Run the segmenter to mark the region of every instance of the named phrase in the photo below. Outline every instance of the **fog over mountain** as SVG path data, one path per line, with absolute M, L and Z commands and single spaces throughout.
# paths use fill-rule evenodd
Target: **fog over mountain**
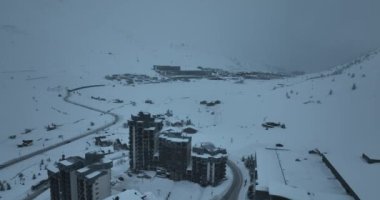
M 102 67 L 131 65 L 128 61 L 137 59 L 136 65 L 147 66 L 153 64 L 175 64 L 192 66 L 209 65 L 215 67 L 222 65 L 232 68 L 303 70 L 309 72 L 320 71 L 348 61 L 370 51 L 380 47 L 380 11 L 380 0 L 324 0 L 320 1 L 286 0 L 279 1 L 275 0 L 199 0 L 195 1 L 175 0 L 153 1 L 127 1 L 121 0 L 103 1 L 99 0 L 89 1 L 63 0 L 55 1 L 41 0 L 35 1 L 13 0 L 1 0 L 0 5 L 0 69 L 36 67 L 48 68 L 53 67 L 98 66 Z M 113 53 L 113 57 L 106 55 Z M 226 59 L 221 62 L 219 58 Z

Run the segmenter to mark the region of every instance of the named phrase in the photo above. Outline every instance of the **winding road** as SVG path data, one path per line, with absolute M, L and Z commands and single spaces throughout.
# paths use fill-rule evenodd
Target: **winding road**
M 0 165 L 0 170 L 35 156 L 46 152 L 64 145 L 74 141 L 90 135 L 108 128 L 112 126 L 117 123 L 120 119 L 120 117 L 116 114 L 105 111 L 98 109 L 85 105 L 69 100 L 69 96 L 70 97 L 72 92 L 75 91 L 82 89 L 93 87 L 100 87 L 105 85 L 93 85 L 91 86 L 85 86 L 69 90 L 67 90 L 66 95 L 63 99 L 68 103 L 85 108 L 91 110 L 98 112 L 103 114 L 112 116 L 113 120 L 110 122 L 102 126 L 90 131 L 84 133 L 69 139 L 60 142 L 33 152 L 19 157 L 5 162 L 1 164 Z
M 105 85 L 91 85 L 89 86 L 84 86 L 72 89 L 67 89 L 66 91 L 66 95 L 63 99 L 65 102 L 78 106 L 91 110 L 104 114 L 111 115 L 113 118 L 112 122 L 108 123 L 105 125 L 97 128 L 93 130 L 77 136 L 69 139 L 48 147 L 32 153 L 24 156 L 24 158 L 20 160 L 20 158 L 12 160 L 12 162 L 8 161 L 7 166 L 4 167 L 7 167 L 16 163 L 24 160 L 39 154 L 50 150 L 66 144 L 79 139 L 95 133 L 102 130 L 106 129 L 120 121 L 120 117 L 116 114 L 105 111 L 98 109 L 85 105 L 69 100 L 70 97 L 72 92 L 77 91 L 83 89 L 95 87 L 101 87 Z M 31 200 L 38 196 L 43 192 L 49 189 L 49 184 L 48 182 L 40 188 L 35 191 L 34 191 L 26 197 L 25 196 L 24 200 Z
M 69 99 L 73 92 L 83 89 L 94 87 L 101 87 L 105 85 L 92 85 L 88 86 L 84 86 L 72 89 L 66 89 L 66 95 L 63 99 L 65 102 L 84 108 L 107 115 L 112 116 L 113 120 L 110 122 L 102 126 L 74 137 L 55 144 L 36 151 L 22 156 L 5 162 L 0 165 L 0 170 L 11 166 L 15 164 L 43 153 L 59 147 L 82 138 L 103 130 L 108 128 L 114 125 L 120 121 L 120 117 L 117 114 L 95 108 L 79 103 L 73 101 Z M 242 186 L 243 179 L 242 174 L 240 170 L 233 161 L 228 160 L 227 165 L 231 168 L 233 176 L 233 180 L 229 189 L 222 195 L 221 200 L 238 200 L 240 191 Z M 46 184 L 45 186 L 39 190 L 35 191 L 31 194 L 24 199 L 26 200 L 32 199 L 37 196 L 48 188 Z
M 238 200 L 239 198 L 239 194 L 242 186 L 243 180 L 242 174 L 240 170 L 236 164 L 230 160 L 228 160 L 227 163 L 227 165 L 231 168 L 233 176 L 233 180 L 230 187 L 223 196 L 223 197 L 219 198 L 222 200 Z
M 114 125 L 118 122 L 120 121 L 120 117 L 116 114 L 106 111 L 105 111 L 85 105 L 72 101 L 69 98 L 71 97 L 71 93 L 79 90 L 94 87 L 101 87 L 105 85 L 91 85 L 89 86 L 84 86 L 69 90 L 68 88 L 66 91 L 66 95 L 63 99 L 65 102 L 78 106 L 94 111 L 98 112 L 103 114 L 112 116 L 113 120 L 110 122 L 93 130 L 84 133 L 69 139 L 63 141 L 52 145 L 33 152 L 19 157 L 5 162 L 1 164 L 0 165 L 0 170 L 6 168 L 35 156 L 59 147 L 74 141 L 106 129 Z M 48 188 L 48 186 L 47 188 L 48 183 L 40 189 L 28 195 L 25 199 L 26 200 L 32 199 L 37 196 Z

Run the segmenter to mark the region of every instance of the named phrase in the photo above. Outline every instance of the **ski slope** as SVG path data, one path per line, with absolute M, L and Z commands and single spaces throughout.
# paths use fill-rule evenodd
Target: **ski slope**
M 237 162 L 246 177 L 248 173 L 241 163 L 241 157 L 280 143 L 297 155 L 309 158 L 308 151 L 317 148 L 327 156 L 361 199 L 376 200 L 380 176 L 380 164 L 369 165 L 360 157 L 364 153 L 375 158 L 380 158 L 378 122 L 380 115 L 379 95 L 380 75 L 380 55 L 376 52 L 349 64 L 344 64 L 323 72 L 278 80 L 246 80 L 242 85 L 231 81 L 194 80 L 189 82 L 174 82 L 129 86 L 105 80 L 103 76 L 119 73 L 139 73 L 158 76 L 151 68 L 156 64 L 180 65 L 184 68 L 193 69 L 199 66 L 237 70 L 248 69 L 268 71 L 266 63 L 243 59 L 227 50 L 230 46 L 245 45 L 244 34 L 235 36 L 237 30 L 241 30 L 251 22 L 247 17 L 250 13 L 249 2 L 245 1 L 238 7 L 235 2 L 224 1 L 216 8 L 216 1 L 203 1 L 198 3 L 170 1 L 162 4 L 158 2 L 113 0 L 119 7 L 97 0 L 91 2 L 70 0 L 49 1 L 45 0 L 31 1 L 5 0 L 0 3 L 0 120 L 0 163 L 4 162 L 78 135 L 112 121 L 111 117 L 66 103 L 63 99 L 66 90 L 88 85 L 103 84 L 107 86 L 79 91 L 70 98 L 74 101 L 99 109 L 111 111 L 121 116 L 121 122 L 98 134 L 128 142 L 128 130 L 122 126 L 130 117 L 140 111 L 162 114 L 171 109 L 174 115 L 169 121 L 191 120 L 198 132 L 192 136 L 193 144 L 208 141 L 227 149 L 230 159 Z M 49 167 L 65 153 L 66 157 L 76 155 L 83 156 L 85 152 L 103 150 L 93 145 L 95 136 L 88 136 L 72 143 L 27 160 L 0 171 L 0 181 L 7 181 L 13 189 L 0 192 L 1 199 L 23 199 L 30 192 L 30 186 L 47 177 L 45 166 Z M 125 189 L 135 189 L 142 193 L 150 192 L 158 199 L 164 199 L 164 193 L 172 192 L 172 196 L 180 196 L 184 199 L 190 199 L 195 195 L 200 199 L 209 199 L 214 188 L 203 188 L 186 181 L 178 183 L 167 180 L 159 180 L 149 185 L 127 178 L 126 184 L 119 183 L 113 189 L 114 195 Z M 315 194 L 314 199 L 327 199 L 345 195 L 339 184 L 330 181 L 325 185 L 321 185 L 332 178 L 332 174 L 319 163 L 315 165 L 307 165 L 309 170 L 301 170 L 289 181 L 295 186 Z M 286 129 L 264 129 L 261 124 L 270 121 L 285 123 Z M 113 170 L 112 182 L 116 183 L 118 178 L 128 167 L 127 161 Z M 210 101 L 221 100 L 221 104 L 214 107 L 207 107 L 198 103 L 204 100 Z M 17 144 L 34 139 L 33 146 L 18 148 Z M 292 156 L 288 156 L 290 168 L 299 169 Z M 48 131 L 44 127 L 52 123 L 60 125 L 56 130 Z M 215 194 L 227 188 L 227 182 L 215 190 Z M 90 96 L 106 98 L 105 102 L 94 100 Z M 210 17 L 209 9 L 216 9 L 216 14 Z M 125 101 L 120 104 L 113 103 L 114 98 Z M 40 199 L 49 199 L 48 193 L 44 193 Z M 245 8 L 236 15 L 230 12 Z M 168 184 L 158 192 L 157 186 Z M 152 100 L 154 104 L 143 103 L 148 99 Z M 31 129 L 31 133 L 23 134 L 25 129 Z M 245 195 L 246 185 L 242 190 L 241 197 Z M 21 172 L 24 176 L 24 180 L 18 177 Z M 255 34 L 251 29 L 245 34 Z M 127 158 L 121 156 L 116 162 Z M 124 152 L 116 152 L 117 157 Z M 41 159 L 45 163 L 40 167 Z
M 378 84 L 380 56 L 376 52 L 363 59 L 359 60 L 356 64 L 339 66 L 329 71 L 286 79 L 265 81 L 247 80 L 242 84 L 238 84 L 233 81 L 195 80 L 188 82 L 174 82 L 129 86 L 105 80 L 106 71 L 100 71 L 91 75 L 78 71 L 57 72 L 51 71 L 1 72 L 3 97 L 2 110 L 10 110 L 2 113 L 1 118 L 8 121 L 2 125 L 2 159 L 10 158 L 43 146 L 37 142 L 32 146 L 19 149 L 15 146 L 22 138 L 56 138 L 52 142 L 61 140 L 57 137 L 61 134 L 66 138 L 86 130 L 90 121 L 94 121 L 96 126 L 107 120 L 89 110 L 79 108 L 66 103 L 58 95 L 64 89 L 49 90 L 49 87 L 70 88 L 91 84 L 105 84 L 105 87 L 91 88 L 81 91 L 70 97 L 73 101 L 115 113 L 121 116 L 121 121 L 106 132 L 99 133 L 114 138 L 120 138 L 127 142 L 127 129 L 123 128 L 123 123 L 129 119 L 131 115 L 143 110 L 154 114 L 165 113 L 168 109 L 173 111 L 173 116 L 168 119 L 172 122 L 190 119 L 199 132 L 193 135 L 193 144 L 211 140 L 215 145 L 228 148 L 229 158 L 239 163 L 242 156 L 254 154 L 255 150 L 274 146 L 279 142 L 286 148 L 305 155 L 309 150 L 317 148 L 325 153 L 357 194 L 364 199 L 375 199 L 377 191 L 379 164 L 369 165 L 362 160 L 361 154 L 365 153 L 375 157 L 380 154 L 377 143 L 379 136 L 377 132 L 377 120 L 379 116 L 379 93 L 376 88 Z M 58 160 L 61 154 L 68 156 L 82 154 L 87 151 L 101 149 L 93 145 L 93 137 L 88 137 L 51 152 L 2 171 L 0 179 L 9 181 L 13 188 L 27 192 L 28 187 L 47 176 L 44 170 L 39 170 L 40 159 Z M 311 168 L 311 180 L 307 189 L 312 193 L 325 192 L 326 188 L 313 182 L 313 170 L 322 170 L 315 165 L 315 169 Z M 267 121 L 286 123 L 286 129 L 274 129 L 266 130 L 260 125 Z M 51 122 L 70 122 L 55 130 L 48 132 L 42 127 Z M 203 100 L 219 100 L 223 103 L 213 107 L 209 107 L 199 104 Z M 16 194 L 11 190 L 1 194 L 1 196 L 17 198 L 27 193 Z M 27 181 L 21 186 L 17 176 L 20 171 L 24 172 Z M 342 195 L 343 191 L 338 184 L 335 189 L 327 189 L 332 194 Z M 43 74 L 50 78 L 29 81 L 28 77 Z M 30 134 L 18 134 L 25 127 L 36 127 Z M 140 192 L 151 192 L 158 196 L 157 191 L 154 187 Z M 90 96 L 98 96 L 106 99 L 106 101 L 96 101 Z M 83 118 L 82 125 L 78 126 L 72 122 Z M 35 180 L 31 179 L 32 175 L 38 172 L 42 174 Z M 117 98 L 125 102 L 118 105 L 112 101 Z M 59 107 L 66 115 L 58 112 L 50 107 Z M 13 141 L 7 137 L 15 132 L 17 136 Z M 113 176 L 115 180 L 122 171 L 116 170 Z M 33 96 L 37 96 L 41 104 L 34 102 Z M 152 100 L 154 104 L 145 104 L 146 99 Z M 74 74 L 68 83 L 66 77 L 70 74 Z M 332 175 L 327 171 L 325 175 L 327 180 Z M 14 93 L 14 88 L 20 92 Z M 21 104 L 24 108 L 16 106 Z M 131 105 L 132 100 L 136 105 Z

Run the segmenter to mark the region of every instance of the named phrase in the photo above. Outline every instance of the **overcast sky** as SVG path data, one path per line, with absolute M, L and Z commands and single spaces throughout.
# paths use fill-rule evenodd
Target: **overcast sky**
M 73 66 L 94 65 L 105 66 L 110 64 L 122 66 L 139 57 L 140 62 L 135 65 L 172 64 L 217 67 L 225 62 L 208 62 L 199 56 L 216 55 L 230 60 L 228 65 L 232 63 L 246 67 L 266 66 L 291 70 L 301 70 L 309 72 L 320 71 L 351 60 L 363 54 L 380 47 L 380 0 L 192 0 L 164 0 L 160 1 L 146 0 L 114 0 L 110 1 L 98 0 L 61 0 L 57 1 L 39 0 L 32 1 L 22 0 L 1 0 L 0 5 L 0 64 L 2 68 L 17 66 Z M 104 52 L 114 52 L 114 57 L 104 57 Z M 210 56 L 210 60 L 217 60 L 220 58 Z
M 261 62 L 294 69 L 300 69 L 308 71 L 313 71 L 325 69 L 338 64 L 349 61 L 359 55 L 380 47 L 380 1 L 376 0 L 316 0 L 312 1 L 306 0 L 257 0 L 252 2 L 252 24 L 250 30 L 248 47 L 250 46 L 249 50 L 242 52 L 244 56 L 256 58 L 259 63 Z M 239 45 L 243 45 L 244 41 L 240 41 Z

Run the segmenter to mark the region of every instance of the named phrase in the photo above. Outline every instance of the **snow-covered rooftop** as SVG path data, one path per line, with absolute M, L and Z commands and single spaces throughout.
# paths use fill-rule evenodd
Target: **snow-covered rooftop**
M 59 171 L 59 169 L 57 167 L 49 165 L 47 168 L 47 170 L 48 170 L 54 173 L 58 173 Z
M 305 190 L 297 188 L 292 187 L 288 185 L 281 184 L 274 182 L 272 184 L 271 182 L 269 189 L 269 193 L 270 195 L 279 196 L 294 200 L 306 200 L 310 199 L 309 195 L 308 194 Z
M 144 130 L 151 131 L 153 131 L 157 128 L 153 126 L 152 127 L 146 128 L 144 128 Z
M 378 163 L 373 164 L 369 164 L 361 158 L 361 155 L 358 151 L 357 154 L 351 155 L 343 155 L 339 153 L 329 153 L 325 155 L 334 167 L 351 188 L 358 196 L 359 198 L 364 199 L 373 199 L 372 197 L 377 194 L 379 183 L 380 185 L 380 164 Z M 351 161 L 349 165 L 347 164 L 347 160 Z M 365 177 L 365 183 L 362 182 Z
M 192 156 L 196 157 L 205 158 L 218 158 L 227 157 L 227 153 L 226 149 L 220 148 L 215 146 L 213 143 L 209 142 L 203 142 L 199 144 L 201 145 L 195 145 L 192 150 Z
M 100 171 L 95 171 L 85 176 L 86 178 L 90 179 L 94 178 L 99 175 L 103 173 Z
M 84 167 L 82 168 L 77 170 L 77 172 L 82 173 L 86 172 L 91 169 L 88 167 Z
M 191 137 L 184 136 L 180 133 L 166 132 L 168 133 L 164 133 L 160 134 L 159 138 L 161 138 L 172 142 L 185 143 L 191 142 Z
M 270 194 L 286 197 L 292 199 L 316 199 L 310 197 L 310 194 L 317 194 L 321 193 L 325 195 L 331 194 L 339 196 L 349 200 L 352 199 L 345 191 L 338 181 L 334 177 L 330 170 L 326 167 L 319 155 L 309 154 L 307 152 L 301 153 L 285 149 L 267 148 L 269 149 L 259 149 L 256 151 L 257 173 L 257 184 L 262 188 L 267 188 Z
M 68 161 L 70 160 L 63 160 L 59 162 L 61 164 L 67 167 L 72 165 L 75 163 Z
M 120 200 L 143 200 L 141 199 L 148 200 L 156 200 L 156 198 L 153 194 L 149 193 L 145 194 L 141 194 L 139 191 L 135 190 L 127 190 L 125 191 L 115 195 L 113 195 L 103 200 L 113 200 L 116 198 L 114 197 L 119 197 Z

